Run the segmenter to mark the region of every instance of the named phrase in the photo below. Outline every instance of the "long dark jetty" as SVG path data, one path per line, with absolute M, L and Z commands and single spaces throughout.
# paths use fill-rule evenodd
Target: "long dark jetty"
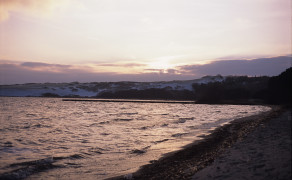
M 125 99 L 91 99 L 75 98 L 66 98 L 61 100 L 66 101 L 77 101 L 94 102 L 123 102 L 140 103 L 171 103 L 188 104 L 193 104 L 196 102 L 194 101 L 184 101 L 168 100 L 141 100 Z

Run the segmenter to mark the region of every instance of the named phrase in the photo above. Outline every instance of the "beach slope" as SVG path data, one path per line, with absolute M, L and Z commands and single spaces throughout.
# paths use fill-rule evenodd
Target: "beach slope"
M 160 159 L 142 167 L 140 170 L 134 173 L 112 179 L 203 179 L 214 179 L 215 177 L 219 179 L 236 179 L 240 178 L 255 179 L 274 179 L 291 177 L 291 111 L 284 111 L 277 107 L 273 107 L 271 111 L 248 117 L 235 120 L 231 123 L 216 129 L 202 140 L 189 145 L 182 150 L 168 154 Z M 243 167 L 249 170 L 240 170 L 236 167 Z M 262 129 L 266 132 L 261 133 Z M 248 153 L 244 155 L 239 153 Z
M 229 149 L 221 155 L 209 166 L 195 174 L 192 178 L 193 180 L 204 179 L 232 180 L 235 179 L 253 179 L 260 180 L 271 179 L 269 180 L 278 179 L 285 180 L 291 179 L 291 111 L 287 111 L 277 118 L 273 118 L 259 127 L 253 132 L 248 135 L 245 139 L 236 143 Z

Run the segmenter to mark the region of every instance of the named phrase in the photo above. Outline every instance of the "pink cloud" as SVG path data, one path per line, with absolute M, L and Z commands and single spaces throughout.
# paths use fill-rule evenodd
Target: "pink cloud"
M 29 14 L 43 15 L 48 13 L 52 11 L 58 4 L 63 4 L 61 3 L 65 0 L 57 0 L 59 1 L 51 0 L 0 0 L 0 7 L 1 5 L 0 12 L 0 22 L 2 22 L 8 19 L 9 19 L 11 13 L 14 12 L 19 12 Z
M 292 66 L 292 56 L 280 56 L 282 57 L 262 58 L 251 60 L 238 60 L 214 61 L 207 64 L 197 65 L 199 64 L 192 64 L 183 66 L 179 66 L 172 69 L 163 70 L 155 69 L 145 69 L 138 73 L 131 73 L 105 72 L 97 71 L 92 67 L 84 65 L 80 66 L 74 65 L 53 64 L 38 62 L 22 62 L 0 60 L 0 84 L 7 84 L 41 82 L 70 82 L 74 81 L 85 82 L 98 82 L 135 81 L 149 81 L 147 82 L 156 81 L 189 80 L 199 78 L 203 76 L 220 74 L 224 76 L 231 75 L 263 76 L 273 76 L 278 75 L 286 69 Z M 109 64 L 107 65 L 114 66 L 114 64 Z

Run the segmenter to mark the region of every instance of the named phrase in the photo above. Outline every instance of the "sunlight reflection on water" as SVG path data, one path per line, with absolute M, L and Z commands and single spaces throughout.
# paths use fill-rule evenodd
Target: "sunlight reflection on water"
M 53 98 L 20 98 L 0 97 L 1 110 L 0 121 L 1 125 L 0 130 L 1 134 L 0 141 L 0 174 L 24 167 L 28 164 L 32 164 L 47 163 L 52 165 L 49 171 L 28 174 L 33 178 L 51 178 L 74 179 L 80 178 L 95 179 L 101 179 L 136 170 L 140 166 L 146 164 L 151 160 L 158 159 L 161 155 L 175 150 L 200 138 L 199 136 L 218 126 L 231 121 L 236 118 L 248 116 L 271 109 L 263 106 L 219 105 L 176 104 L 115 102 L 68 102 Z

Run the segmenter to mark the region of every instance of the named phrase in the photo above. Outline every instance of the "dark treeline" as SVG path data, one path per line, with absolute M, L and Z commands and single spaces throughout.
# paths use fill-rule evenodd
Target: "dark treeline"
M 242 103 L 248 101 L 262 100 L 261 95 L 261 91 L 267 89 L 268 85 L 269 77 L 254 77 L 240 76 L 238 77 L 227 77 L 224 81 L 220 82 L 216 82 L 205 84 L 193 84 L 194 92 L 195 90 L 196 98 L 197 102 L 202 103 L 231 103 L 235 101 Z
M 276 104 L 290 104 L 291 106 L 292 98 L 291 94 L 292 90 L 292 67 L 291 67 L 285 71 L 278 76 L 271 77 L 268 83 L 268 89 L 266 90 L 265 99 L 267 99 L 269 103 Z
M 124 90 L 113 92 L 104 92 L 98 95 L 97 98 L 111 98 L 115 99 L 119 98 L 124 99 L 156 99 L 179 100 L 194 100 L 198 103 L 221 104 L 291 104 L 291 96 L 292 68 L 289 68 L 284 72 L 277 76 L 271 77 L 264 76 L 260 77 L 234 76 L 226 77 L 224 81 L 220 82 L 213 82 L 206 84 L 193 84 L 193 91 L 183 90 L 185 91 L 171 90 L 169 88 L 159 89 L 154 89 L 156 88 L 141 90 Z
M 291 104 L 291 98 L 292 68 L 289 68 L 278 76 L 270 77 L 249 77 L 245 76 L 235 77 L 227 77 L 224 81 L 220 82 L 216 82 L 205 84 L 192 84 L 195 92 L 195 98 L 198 103 L 214 103 L 251 104 L 255 103 L 272 104 Z
M 186 90 L 182 91 L 174 90 L 170 90 L 166 88 L 162 89 L 150 88 L 152 89 L 138 90 L 125 90 L 113 92 L 104 92 L 97 96 L 99 98 L 126 99 L 155 99 L 174 100 L 194 100 L 195 98 L 194 93 L 191 91 Z

